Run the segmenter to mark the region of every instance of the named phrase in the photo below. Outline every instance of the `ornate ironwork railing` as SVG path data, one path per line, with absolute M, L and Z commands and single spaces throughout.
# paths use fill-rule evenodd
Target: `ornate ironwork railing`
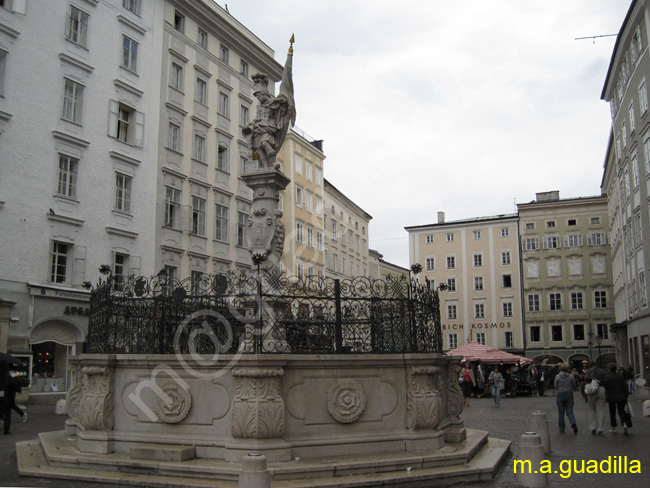
M 111 277 L 97 285 L 91 293 L 87 352 L 93 353 L 135 353 L 139 354 L 196 353 L 207 355 L 219 353 L 275 353 L 279 352 L 335 354 L 384 353 L 417 353 L 440 352 L 442 348 L 438 291 L 403 278 L 378 280 L 362 277 L 341 280 L 313 277 L 302 278 L 268 274 L 264 270 L 202 276 L 198 279 L 169 279 L 164 276 L 126 278 L 118 281 Z

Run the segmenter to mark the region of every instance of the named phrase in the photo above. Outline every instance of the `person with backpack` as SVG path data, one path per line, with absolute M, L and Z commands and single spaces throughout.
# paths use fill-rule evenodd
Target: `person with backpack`
M 3 393 L 2 411 L 4 423 L 3 434 L 6 435 L 10 434 L 11 420 L 11 413 L 12 409 L 21 415 L 24 423 L 27 419 L 27 414 L 15 404 L 15 394 L 22 391 L 19 377 L 15 373 L 13 365 L 5 362 L 0 364 L 0 389 Z

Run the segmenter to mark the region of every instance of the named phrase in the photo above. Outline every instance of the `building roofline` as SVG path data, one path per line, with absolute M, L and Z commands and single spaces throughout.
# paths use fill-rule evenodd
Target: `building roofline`
M 522 207 L 543 206 L 549 206 L 568 205 L 578 203 L 589 203 L 589 201 L 606 199 L 607 197 L 605 194 L 591 196 L 570 198 L 556 200 L 546 201 L 534 201 L 526 203 L 517 204 L 518 208 Z
M 363 215 L 364 218 L 371 220 L 373 217 L 359 206 L 355 203 L 348 197 L 334 186 L 330 181 L 324 178 L 325 190 L 329 187 L 342 199 L 356 210 Z
M 603 191 L 603 186 L 605 182 L 605 179 L 608 168 L 608 163 L 610 155 L 612 150 L 613 142 L 613 127 L 610 126 L 609 137 L 604 160 L 603 165 L 603 172 L 600 185 L 601 190 L 601 194 L 606 194 L 606 191 Z
M 495 216 L 477 217 L 467 219 L 463 219 L 454 221 L 447 221 L 439 223 L 411 226 L 404 227 L 406 231 L 434 227 L 442 227 L 447 226 L 451 224 L 466 224 L 486 222 L 495 221 L 516 219 L 518 216 L 518 214 L 515 213 L 511 214 L 500 214 Z
M 604 85 L 601 94 L 601 99 L 606 100 L 605 96 L 615 62 L 616 54 L 624 32 L 627 26 L 629 20 L 633 11 L 637 4 L 637 0 L 633 0 L 628 10 L 625 18 L 622 24 L 616 39 L 615 46 L 614 46 Z

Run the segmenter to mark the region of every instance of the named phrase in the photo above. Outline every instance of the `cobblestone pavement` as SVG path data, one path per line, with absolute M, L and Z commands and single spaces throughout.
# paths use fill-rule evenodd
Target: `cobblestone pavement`
M 625 488 L 647 488 L 650 484 L 650 417 L 641 417 L 642 402 L 632 403 L 635 411 L 634 425 L 627 437 L 620 433 L 594 437 L 588 430 L 588 406 L 576 395 L 575 413 L 579 430 L 577 436 L 571 432 L 563 434 L 558 433 L 555 397 L 537 397 L 503 398 L 499 408 L 494 407 L 493 401 L 489 398 L 471 399 L 471 407 L 466 407 L 463 414 L 466 427 L 489 431 L 491 437 L 512 440 L 512 454 L 493 481 L 484 483 L 463 483 L 463 487 L 480 488 L 501 488 L 517 486 L 513 473 L 514 460 L 518 458 L 518 444 L 520 436 L 529 429 L 533 411 L 545 410 L 549 425 L 552 451 L 547 457 L 556 473 L 549 476 L 549 487 L 554 488 L 560 487 L 583 488 L 609 488 L 616 485 Z M 54 415 L 54 405 L 28 405 L 28 422 L 23 424 L 15 413 L 12 419 L 12 435 L 0 435 L 0 487 L 105 488 L 115 485 L 59 480 L 18 477 L 16 470 L 15 442 L 36 439 L 40 432 L 63 430 L 66 416 Z M 628 461 L 637 460 L 641 461 L 641 474 L 581 474 L 573 473 L 570 477 L 562 478 L 559 468 L 561 461 L 569 461 L 605 460 L 609 456 L 628 456 Z
M 502 398 L 500 407 L 496 408 L 491 398 L 471 398 L 471 406 L 465 408 L 462 414 L 466 427 L 490 431 L 490 437 L 512 440 L 511 455 L 493 482 L 485 483 L 464 483 L 463 487 L 482 488 L 500 488 L 517 486 L 513 472 L 514 468 L 514 460 L 518 459 L 519 439 L 524 432 L 529 431 L 533 412 L 537 410 L 543 410 L 548 420 L 552 451 L 546 456 L 557 473 L 549 475 L 549 487 L 592 488 L 608 488 L 618 486 L 622 488 L 646 488 L 650 486 L 650 417 L 642 417 L 642 402 L 631 402 L 635 415 L 632 426 L 627 436 L 622 434 L 622 429 L 619 424 L 618 434 L 609 434 L 609 414 L 606 410 L 606 430 L 604 436 L 593 436 L 588 429 L 588 408 L 579 394 L 574 394 L 574 412 L 579 431 L 576 436 L 568 427 L 566 433 L 560 434 L 557 422 L 557 410 L 554 397 L 532 397 Z M 605 461 L 610 456 L 628 456 L 628 462 L 635 460 L 641 461 L 641 474 L 583 474 L 573 473 L 564 479 L 561 475 L 560 462 L 566 468 L 570 459 L 572 467 L 575 461 L 579 461 L 578 468 L 583 460 Z

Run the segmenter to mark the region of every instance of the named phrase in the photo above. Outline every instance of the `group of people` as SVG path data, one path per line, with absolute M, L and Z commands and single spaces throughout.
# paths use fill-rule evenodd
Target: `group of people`
M 627 380 L 623 374 L 618 371 L 615 363 L 609 363 L 606 371 L 593 362 L 590 362 L 584 376 L 585 381 L 583 391 L 586 396 L 589 410 L 589 429 L 593 435 L 602 435 L 605 428 L 605 404 L 608 403 L 610 422 L 609 432 L 617 433 L 617 423 L 616 414 L 618 413 L 624 434 L 628 433 L 628 428 L 632 427 L 631 412 L 626 411 L 627 399 L 630 392 Z M 558 411 L 558 424 L 560 432 L 565 432 L 565 416 L 566 416 L 574 433 L 578 433 L 578 429 L 573 411 L 574 400 L 573 393 L 580 390 L 580 378 L 570 372 L 570 366 L 564 362 L 560 367 L 560 373 L 555 376 L 553 385 L 556 391 L 556 400 Z M 585 386 L 590 384 L 594 382 L 593 386 Z
M 505 379 L 498 365 L 495 365 L 487 377 L 487 383 L 485 380 L 485 374 L 480 363 L 477 367 L 477 374 L 475 375 L 470 362 L 467 360 L 464 364 L 464 368 L 459 378 L 463 393 L 464 401 L 465 406 L 470 406 L 470 400 L 472 393 L 477 387 L 483 392 L 486 385 L 490 391 L 496 407 L 500 407 L 500 401 L 501 393 L 505 385 Z M 478 380 L 476 376 L 479 376 Z
M 21 408 L 17 406 L 15 401 L 16 393 L 21 392 L 21 385 L 15 371 L 14 365 L 5 361 L 0 361 L 0 420 L 3 421 L 3 434 L 6 435 L 10 434 L 11 422 L 11 414 L 14 409 L 21 417 L 24 423 L 27 419 L 27 415 Z

